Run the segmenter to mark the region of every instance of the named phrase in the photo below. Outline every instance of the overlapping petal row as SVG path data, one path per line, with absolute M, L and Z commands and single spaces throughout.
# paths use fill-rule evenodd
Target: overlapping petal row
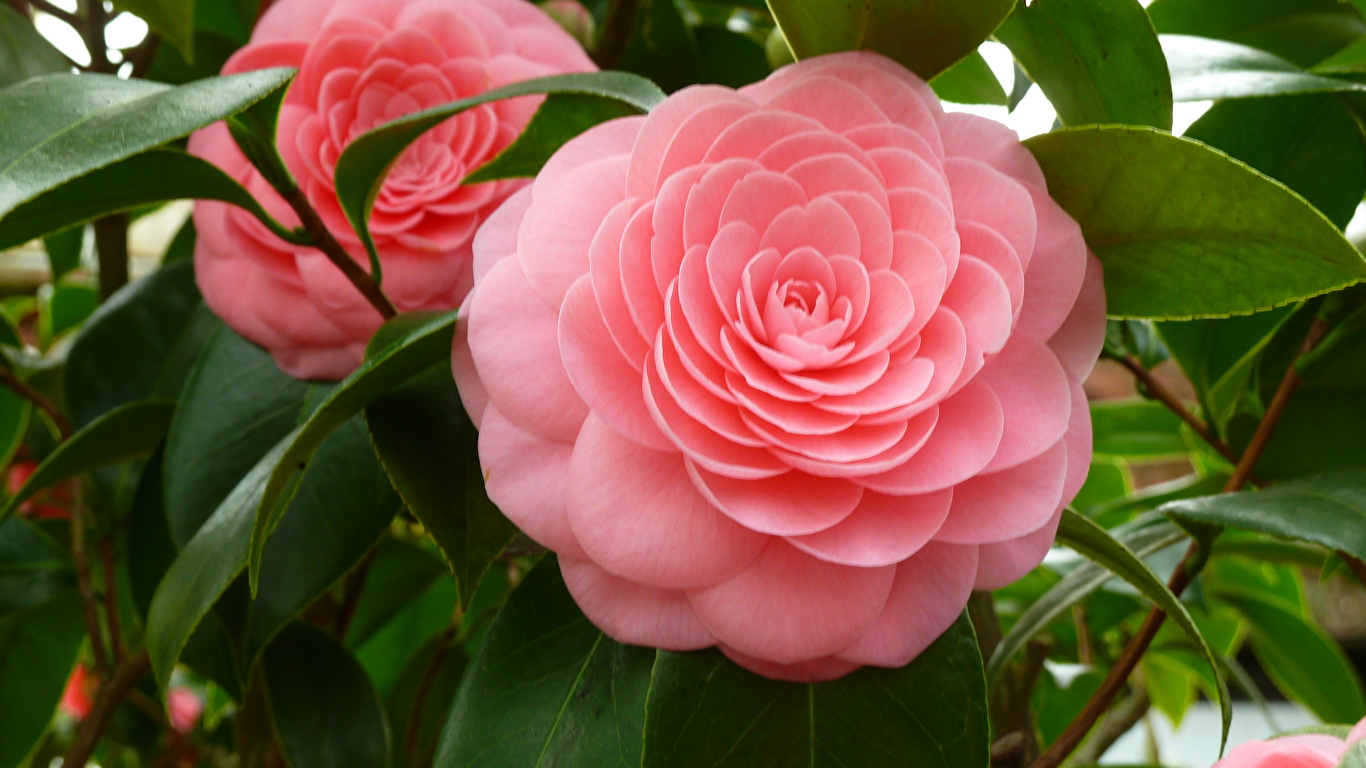
M 747 88 L 695 87 L 676 93 L 648 116 L 603 123 L 562 148 L 536 180 L 493 214 L 475 239 L 475 282 L 454 351 L 454 370 L 467 406 L 481 428 L 480 454 L 492 499 L 528 534 L 558 553 L 570 589 L 589 617 L 617 640 L 677 650 L 717 645 L 740 664 L 773 677 L 823 680 L 865 665 L 904 666 L 961 614 L 970 590 L 1007 584 L 1037 565 L 1053 538 L 1059 514 L 1085 478 L 1091 452 L 1089 412 L 1080 384 L 1095 362 L 1105 329 L 1100 268 L 1073 221 L 1049 198 L 1038 166 L 1010 130 L 981 117 L 946 113 L 922 80 L 874 53 L 850 53 L 803 61 Z
M 338 204 L 332 178 L 343 148 L 366 131 L 411 113 L 524 79 L 595 68 L 578 44 L 542 11 L 522 0 L 281 0 L 261 19 L 250 42 L 226 64 L 225 74 L 277 66 L 297 67 L 300 75 L 285 97 L 278 134 L 281 157 L 324 222 L 353 256 L 366 264 L 365 251 Z M 247 213 L 217 202 L 202 202 L 196 205 L 196 265 L 200 287 L 213 310 L 243 335 L 271 350 L 285 371 L 302 378 L 342 378 L 360 362 L 365 344 L 382 319 L 320 251 L 284 244 Z M 471 286 L 471 242 L 478 225 L 524 181 L 461 186 L 462 178 L 508 146 L 523 130 L 540 101 L 537 97 L 495 102 L 463 113 L 424 135 L 398 159 L 375 203 L 371 227 L 384 267 L 384 291 L 400 311 L 443 310 L 457 307 Z M 193 136 L 189 150 L 214 162 L 246 186 L 280 221 L 296 226 L 298 219 L 237 149 L 221 122 Z

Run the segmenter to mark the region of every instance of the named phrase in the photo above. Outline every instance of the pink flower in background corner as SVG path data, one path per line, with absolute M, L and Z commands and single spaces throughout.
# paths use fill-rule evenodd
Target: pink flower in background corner
M 278 0 L 262 18 L 250 42 L 226 64 L 225 74 L 283 65 L 301 70 L 284 101 L 278 134 L 281 155 L 310 201 L 349 252 L 364 264 L 364 250 L 339 207 L 331 178 L 343 147 L 363 132 L 410 113 L 520 80 L 595 68 L 580 46 L 551 19 L 526 0 Z M 284 244 L 243 211 L 217 202 L 199 202 L 194 210 L 198 237 L 195 258 L 199 285 L 210 307 L 239 333 L 270 350 L 281 367 L 295 377 L 337 379 L 354 369 L 381 318 L 320 251 Z M 376 202 L 371 226 L 384 266 L 384 291 L 400 311 L 454 309 L 470 287 L 471 240 L 478 225 L 524 181 L 509 181 L 460 186 L 461 179 L 510 144 L 526 125 L 541 99 L 529 97 L 482 106 L 450 119 L 420 139 L 397 161 Z M 245 185 L 280 220 L 294 226 L 298 220 L 238 150 L 221 122 L 192 136 L 190 151 L 218 165 Z
M 1212 768 L 1335 768 L 1344 756 L 1349 746 L 1366 737 L 1366 719 L 1356 724 L 1345 740 L 1328 735 L 1308 734 L 1281 737 L 1268 740 L 1247 742 L 1232 749 Z
M 1052 541 L 1061 510 L 1085 480 L 1091 449 L 1090 414 L 1080 385 L 1099 354 L 1106 322 L 1100 268 L 1076 225 L 1048 196 L 1040 168 L 1009 129 L 980 117 L 946 113 L 924 82 L 892 61 L 866 52 L 807 59 L 746 88 L 696 87 L 677 92 L 649 115 L 596 126 L 558 151 L 535 181 L 491 216 L 475 239 L 475 287 L 463 308 L 453 355 L 454 373 L 479 434 L 490 498 L 530 536 L 558 553 L 567 586 L 590 619 L 619 641 L 676 650 L 718 646 L 741 665 L 772 677 L 809 680 L 835 678 L 863 665 L 904 666 L 960 616 L 971 590 L 1008 584 L 1038 564 Z

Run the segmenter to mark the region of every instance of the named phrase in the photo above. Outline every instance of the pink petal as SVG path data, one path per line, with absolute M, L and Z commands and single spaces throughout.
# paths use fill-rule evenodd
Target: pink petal
M 946 522 L 936 536 L 936 540 L 964 544 L 987 544 L 1015 539 L 1038 530 L 1046 525 L 1059 507 L 1067 477 L 1068 456 L 1065 441 L 1061 441 L 1040 455 L 1020 465 L 995 473 L 979 475 L 957 485 L 954 490 L 953 504 Z
M 480 427 L 484 411 L 488 406 L 489 400 L 487 391 L 479 377 L 468 342 L 468 307 L 469 303 L 468 298 L 458 314 L 452 345 L 452 372 L 458 388 L 462 405 L 476 428 Z
M 1093 255 L 1088 254 L 1086 274 L 1075 306 L 1061 328 L 1047 342 L 1074 380 L 1083 381 L 1094 367 L 1103 345 L 1106 326 L 1105 317 L 1106 296 L 1104 292 L 1102 270 L 1099 260 Z
M 979 547 L 978 571 L 975 578 L 974 590 L 994 590 L 1010 585 L 1030 572 L 1040 564 L 1053 543 L 1062 512 L 1060 507 L 1042 528 L 1018 538 L 990 544 L 984 544 Z
M 976 361 L 983 356 L 1000 352 L 1010 337 L 1013 323 L 1013 310 L 1009 290 L 1000 274 L 976 257 L 964 254 L 960 261 L 958 271 L 943 297 L 943 304 L 951 308 L 963 322 L 967 338 L 969 359 Z
M 957 218 L 982 224 L 1001 234 L 1021 256 L 1023 265 L 1028 269 L 1029 254 L 1033 254 L 1038 223 L 1030 189 L 979 161 L 962 158 L 953 158 L 945 161 L 945 171 L 953 192 L 954 214 Z
M 807 116 L 821 123 L 832 131 L 843 132 L 865 125 L 887 123 L 887 117 L 867 95 L 856 88 L 837 79 L 814 74 L 798 80 L 770 99 L 764 106 L 769 109 L 783 110 Z
M 1004 282 L 1009 293 L 1012 311 L 1018 314 L 1024 295 L 1025 279 L 1019 256 L 1001 234 L 983 225 L 966 221 L 959 221 L 958 227 L 961 243 L 962 254 L 974 256 L 986 264 L 998 274 Z
M 739 666 L 764 677 L 776 680 L 804 683 L 817 683 L 837 679 L 859 668 L 860 665 L 842 661 L 832 656 L 791 664 L 783 664 L 767 661 L 743 654 L 729 647 L 723 645 L 718 647 L 726 657 Z
M 650 352 L 648 339 L 640 331 L 631 313 L 624 290 L 621 271 L 622 235 L 635 210 L 634 202 L 627 200 L 620 203 L 608 213 L 592 242 L 589 252 L 590 278 L 604 324 L 626 362 L 634 368 L 640 369 Z
M 938 422 L 924 447 L 906 462 L 895 469 L 879 475 L 860 478 L 858 482 L 870 489 L 891 495 L 908 495 L 926 493 L 954 486 L 978 474 L 994 456 L 1003 430 L 1004 418 L 998 399 L 989 387 L 974 381 L 940 404 Z
M 512 195 L 483 222 L 472 241 L 474 280 L 481 283 L 494 264 L 517 253 L 517 238 L 521 223 L 532 200 L 530 187 L 526 187 Z
M 689 462 L 689 471 L 699 490 L 715 507 L 746 528 L 763 533 L 784 536 L 795 536 L 822 531 L 840 523 L 857 507 L 864 492 L 858 485 L 844 480 L 816 477 L 796 471 L 770 478 L 757 480 L 738 480 L 711 473 Z
M 788 535 L 789 543 L 819 559 L 850 566 L 873 567 L 897 564 L 916 554 L 933 538 L 949 513 L 952 491 L 946 490 L 915 496 L 889 496 L 869 491 L 864 493 L 858 505 L 846 518 L 829 528 L 806 535 Z
M 972 158 L 983 162 L 1024 184 L 1042 189 L 1047 185 L 1037 162 L 1029 151 L 1025 149 L 1015 131 L 997 121 L 965 113 L 944 113 L 939 120 L 946 156 Z
M 614 576 L 591 562 L 561 556 L 559 563 L 566 585 L 575 601 L 589 619 L 601 630 L 619 642 L 678 652 L 696 650 L 713 645 L 715 641 L 699 620 L 682 591 L 650 587 Z
M 1087 268 L 1088 251 L 1079 227 L 1066 213 L 1043 192 L 1035 191 L 1035 208 L 1038 213 L 1038 237 L 1033 256 L 1025 270 L 1025 299 L 1020 315 L 1017 332 L 1038 340 L 1046 340 L 1054 334 L 1070 313 L 1078 297 Z
M 683 412 L 724 438 L 743 445 L 758 447 L 765 445 L 764 440 L 757 438 L 740 417 L 736 404 L 720 398 L 705 386 L 694 378 L 684 365 L 672 340 L 661 330 L 649 364 L 653 365 L 666 392 Z
M 1001 353 L 988 362 L 979 375 L 981 381 L 991 387 L 1001 404 L 1005 415 L 1005 427 L 999 449 L 986 471 L 991 472 L 1015 466 L 1042 453 L 1057 442 L 1066 431 L 1071 412 L 1071 383 L 1064 368 L 1049 348 L 1026 337 L 1015 336 Z
M 724 581 L 746 568 L 764 547 L 768 538 L 741 527 L 715 509 L 695 489 L 680 455 L 656 452 L 621 437 L 601 420 L 590 416 L 574 446 L 566 510 L 572 530 L 591 560 L 611 574 L 646 585 L 671 589 L 700 587 Z
M 528 280 L 547 303 L 559 307 L 571 285 L 588 271 L 590 245 L 600 225 L 611 209 L 625 197 L 623 190 L 628 159 L 624 156 L 615 156 L 585 164 L 546 184 L 542 190 L 533 189 L 533 201 L 519 229 L 518 254 Z
M 632 159 L 626 185 L 626 194 L 633 196 L 645 196 L 654 193 L 659 187 L 662 161 L 680 126 L 699 110 L 712 105 L 724 103 L 739 105 L 753 104 L 749 100 L 727 88 L 703 85 L 689 87 L 675 93 L 668 99 L 656 107 L 646 119 L 631 150 Z
M 550 441 L 518 428 L 493 407 L 484 412 L 479 435 L 479 454 L 489 497 L 507 517 L 531 538 L 546 547 L 567 557 L 582 558 L 587 557 L 572 532 L 566 512 L 566 502 L 573 448 L 571 443 Z

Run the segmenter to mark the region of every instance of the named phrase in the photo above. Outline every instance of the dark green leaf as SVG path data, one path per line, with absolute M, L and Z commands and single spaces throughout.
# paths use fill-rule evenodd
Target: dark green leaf
M 444 721 L 468 662 L 468 657 L 445 634 L 431 640 L 414 655 L 398 677 L 386 699 L 386 709 L 391 729 L 391 766 L 409 765 L 418 761 L 407 754 L 407 747 L 411 744 L 417 756 L 433 753 Z M 422 696 L 422 708 L 417 720 L 412 719 L 418 696 Z
M 659 653 L 652 677 L 647 708 L 643 767 L 654 768 L 704 766 L 785 768 L 789 766 L 887 768 L 906 766 L 978 768 L 988 763 L 988 722 L 980 656 L 971 626 L 965 615 L 908 666 L 895 670 L 864 668 L 832 682 L 813 684 L 786 683 L 765 679 L 739 668 L 715 650 L 685 654 Z
M 71 589 L 34 608 L 0 619 L 0 768 L 15 768 L 21 764 L 48 728 L 85 637 L 85 629 L 76 592 Z
M 981 54 L 975 51 L 936 77 L 930 84 L 940 98 L 946 101 L 963 104 L 984 104 L 1006 106 L 1008 99 L 1003 87 Z
M 1163 52 L 1148 17 L 1137 0 L 1038 0 L 1027 7 L 1022 3 L 997 31 L 995 36 L 1009 47 L 1030 78 L 1044 91 L 1065 125 L 1124 123 L 1170 129 L 1172 118 L 1172 86 Z
M 22 446 L 29 429 L 34 409 L 30 402 L 8 388 L 0 389 L 0 467 L 8 467 Z
M 728 29 L 722 26 L 702 25 L 694 28 L 693 33 L 697 45 L 701 82 L 720 84 L 737 88 L 764 79 L 770 72 L 764 46 L 748 35 Z
M 1099 458 L 1160 460 L 1183 456 L 1190 452 L 1181 431 L 1181 420 L 1162 404 L 1154 401 L 1129 400 L 1097 402 L 1091 408 L 1093 429 L 1095 434 L 1094 455 Z
M 264 655 L 264 675 L 275 732 L 292 768 L 388 768 L 389 731 L 384 712 L 373 686 L 351 653 L 325 633 L 307 624 L 298 623 L 288 626 L 271 644 Z
M 1366 26 L 1352 8 L 1339 0 L 1156 0 L 1147 9 L 1159 33 L 1174 33 L 1222 39 L 1268 51 L 1303 67 L 1315 64 L 1366 32 Z
M 37 31 L 32 21 L 6 5 L 0 8 L 0 89 L 35 76 L 68 71 L 72 66 L 70 61 Z
M 769 0 L 768 5 L 798 59 L 839 51 L 869 49 L 895 59 L 928 81 L 974 51 L 1004 20 L 1015 5 L 1015 0 L 873 0 L 856 4 L 838 0 Z
M 86 226 L 76 226 L 51 234 L 44 238 L 44 247 L 48 257 L 53 280 L 55 281 L 79 267 L 84 251 Z
M 1061 130 L 1025 142 L 1041 163 L 1052 195 L 1080 223 L 1088 243 L 1104 263 L 1108 310 L 1112 316 L 1173 319 L 1250 313 L 1349 286 L 1366 278 L 1366 261 L 1323 215 L 1286 187 L 1202 144 L 1149 129 L 1120 127 Z
M 34 607 L 76 586 L 71 558 L 62 546 L 34 524 L 18 518 L 11 518 L 0 524 L 0 620 L 17 611 Z
M 287 241 L 300 242 L 299 236 L 273 219 L 239 183 L 211 163 L 194 156 L 171 150 L 153 150 L 93 171 L 40 195 L 17 207 L 0 221 L 0 249 L 6 249 L 75 224 L 84 223 L 109 214 L 124 212 L 146 205 L 181 199 L 203 199 L 220 201 L 243 208 L 254 216 L 276 235 Z
M 121 406 L 108 412 L 64 442 L 44 460 L 0 511 L 0 521 L 8 516 L 19 504 L 39 491 L 71 477 L 100 468 L 147 456 L 159 445 L 165 436 L 175 409 L 174 401 L 158 400 L 144 400 Z
M 684 13 L 693 14 L 691 7 L 685 12 L 684 3 L 679 0 L 638 0 L 635 13 L 634 27 L 626 42 L 626 47 L 614 68 L 640 75 L 657 84 L 668 93 L 701 81 L 701 64 L 697 41 Z
M 195 0 L 112 0 L 117 9 L 129 12 L 143 19 L 154 32 L 158 33 L 188 60 L 194 59 L 193 39 L 195 14 Z
M 124 80 L 112 76 L 56 74 L 32 79 L 0 91 L 0 218 L 10 213 L 15 207 L 80 176 L 179 138 L 209 124 L 241 111 L 289 82 L 294 71 L 286 69 L 270 69 L 205 80 L 174 88 L 141 80 Z
M 252 535 L 249 574 L 254 588 L 257 584 L 263 549 L 277 521 L 269 510 L 283 511 L 282 498 L 287 500 L 286 489 L 328 436 L 378 398 L 449 356 L 456 317 L 454 312 L 437 315 L 427 314 L 403 315 L 391 321 L 378 331 L 364 363 L 330 392 L 297 431 L 292 442 L 280 456 L 259 503 L 260 508 Z
M 475 765 L 527 768 L 555 765 L 564 768 L 636 768 L 641 765 L 641 736 L 645 718 L 645 703 L 655 651 L 619 644 L 606 637 L 582 615 L 565 588 L 554 556 L 546 558 L 524 579 L 492 625 L 480 649 L 467 670 L 439 743 L 435 768 L 462 768 Z
M 456 578 L 463 604 L 467 606 L 481 577 L 515 535 L 516 531 L 487 497 L 477 451 L 477 432 L 463 409 L 447 362 L 441 362 L 423 375 L 373 403 L 366 410 L 366 420 L 380 458 L 403 501 L 436 541 Z
M 354 647 L 362 644 L 407 605 L 417 598 L 439 580 L 445 580 L 447 571 L 440 558 L 421 546 L 387 536 L 379 544 L 346 636 L 347 643 Z
M 1299 93 L 1366 90 L 1366 86 L 1343 80 L 1311 74 L 1274 55 L 1258 49 L 1224 41 L 1184 35 L 1161 35 L 1161 43 L 1171 72 L 1173 96 L 1176 101 L 1191 101 L 1250 98 Z
M 1360 352 L 1366 345 L 1366 307 L 1361 307 L 1336 325 L 1319 345 L 1296 360 L 1297 371 L 1304 381 L 1312 385 L 1346 389 L 1366 389 L 1366 360 Z
M 536 94 L 585 94 L 616 100 L 644 113 L 663 100 L 664 94 L 652 83 L 640 77 L 620 72 L 597 73 L 561 75 L 524 81 L 416 113 L 374 129 L 360 136 L 346 147 L 336 164 L 335 181 L 339 203 L 371 255 L 371 272 L 378 280 L 381 275 L 378 256 L 368 226 L 370 211 L 392 163 L 407 147 L 428 130 L 452 116 L 479 105 L 511 97 Z
M 635 113 L 634 109 L 619 101 L 591 95 L 568 93 L 548 96 L 519 138 L 499 155 L 467 176 L 461 184 L 471 184 L 509 178 L 534 176 L 559 147 L 587 129 L 605 121 Z
M 1183 604 L 1152 571 L 1126 547 L 1093 522 L 1069 510 L 1064 510 L 1057 537 L 1058 542 L 1076 551 L 1106 568 L 1136 588 L 1172 619 L 1201 653 L 1204 659 L 1214 673 L 1218 687 L 1216 699 L 1222 714 L 1221 751 L 1227 739 L 1231 712 L 1231 703 L 1218 660 Z

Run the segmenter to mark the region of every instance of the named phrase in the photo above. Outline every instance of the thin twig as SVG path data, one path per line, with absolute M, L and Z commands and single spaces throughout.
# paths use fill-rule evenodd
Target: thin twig
M 115 214 L 94 221 L 94 232 L 98 262 L 99 287 L 102 300 L 106 300 L 129 282 L 129 263 L 128 234 L 129 218 L 127 214 Z
M 104 605 L 112 655 L 114 664 L 121 664 L 126 657 L 126 651 L 123 643 L 118 601 L 116 565 L 115 556 L 109 538 L 99 541 L 98 547 L 103 566 L 104 582 Z
M 134 688 L 151 670 L 148 652 L 144 649 L 121 664 L 99 689 L 92 707 L 79 726 L 71 746 L 62 761 L 64 768 L 83 768 L 87 765 L 105 730 L 121 703 Z
M 1338 550 L 1338 555 L 1362 584 L 1366 584 L 1366 564 L 1360 559 L 1345 552 Z
M 452 623 L 439 637 L 436 651 L 427 666 L 414 697 L 413 704 L 404 730 L 404 753 L 407 757 L 409 766 L 419 766 L 419 758 L 421 725 L 426 703 L 436 678 L 445 662 L 460 625 Z
M 1155 607 L 1150 611 L 1138 633 L 1126 645 L 1121 655 L 1100 687 L 1055 742 L 1032 764 L 1031 768 L 1057 768 L 1077 747 L 1109 706 L 1150 646 L 1166 617 L 1166 613 Z M 1246 449 L 1224 488 L 1225 493 L 1238 491 L 1248 484 L 1256 465 L 1300 383 L 1296 367 L 1299 359 L 1317 346 L 1330 329 L 1322 319 L 1315 319 L 1296 358 L 1292 361 Z M 1199 543 L 1192 543 L 1168 582 L 1169 590 L 1179 598 L 1208 558 L 1201 557 Z
M 44 395 L 26 382 L 21 379 L 11 370 L 0 368 L 0 385 L 11 390 L 44 412 L 57 430 L 60 438 L 64 440 L 70 437 L 72 430 L 71 424 L 64 414 Z
M 72 24 L 80 34 L 91 58 L 90 71 L 98 73 L 115 74 L 116 68 L 108 58 L 108 47 L 105 31 L 109 19 L 103 0 L 84 0 L 82 6 L 85 12 L 84 23 L 80 24 L 73 20 Z
M 82 503 L 77 503 L 73 509 L 71 531 L 71 547 L 76 574 L 78 591 L 82 606 L 83 616 L 90 639 L 97 669 L 104 675 L 108 675 L 113 668 L 106 650 L 102 628 L 99 618 L 98 602 L 94 591 L 86 539 L 86 523 L 85 516 L 88 512 Z
M 631 36 L 634 30 L 638 4 L 638 0 L 612 0 L 606 12 L 603 25 L 596 44 L 593 58 L 601 69 L 613 69 L 620 61 L 625 52 Z
M 1151 704 L 1146 688 L 1140 685 L 1132 693 L 1113 708 L 1098 725 L 1090 739 L 1077 750 L 1075 760 L 1077 764 L 1096 764 L 1115 743 L 1141 721 L 1150 708 Z
M 74 27 L 77 26 L 78 18 L 70 12 L 53 4 L 47 0 L 27 0 L 27 4 L 33 9 L 54 17 L 67 24 Z
M 1117 361 L 1131 372 L 1150 396 L 1164 405 L 1183 421 L 1200 437 L 1231 463 L 1236 463 L 1238 458 L 1224 441 L 1217 436 L 1204 421 L 1189 411 L 1177 396 L 1157 379 L 1133 355 L 1126 355 Z
M 317 212 L 297 185 L 282 185 L 277 189 L 296 214 L 315 245 L 347 278 L 386 321 L 397 315 L 397 311 L 371 277 L 349 254 L 328 229 Z
M 375 561 L 379 548 L 374 546 L 346 578 L 343 593 L 343 597 L 333 623 L 333 635 L 339 639 L 344 639 L 356 613 L 369 574 Z

